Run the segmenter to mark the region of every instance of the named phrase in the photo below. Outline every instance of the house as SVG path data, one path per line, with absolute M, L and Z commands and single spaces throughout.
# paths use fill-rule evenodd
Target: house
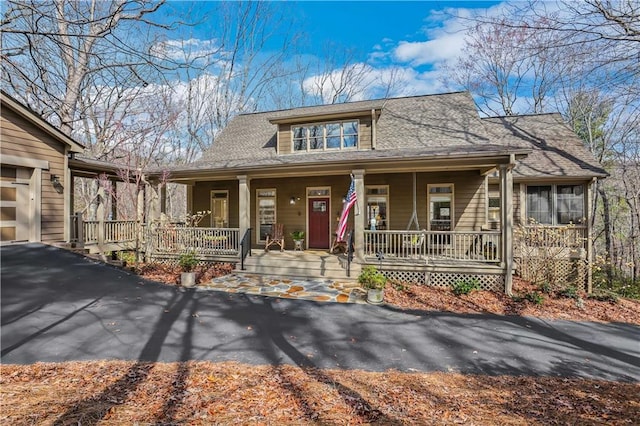
M 348 187 L 353 179 L 358 200 L 348 224 L 354 232 L 355 263 L 379 263 L 389 276 L 444 285 L 472 277 L 478 279 L 485 288 L 504 287 L 509 293 L 514 266 L 513 225 L 526 224 L 529 217 L 551 226 L 576 222 L 590 242 L 591 193 L 593 181 L 607 174 L 558 114 L 487 118 L 480 118 L 469 92 L 451 93 L 353 102 L 238 115 L 233 119 L 199 161 L 170 171 L 171 180 L 188 185 L 188 210 L 193 211 L 211 210 L 210 220 L 199 225 L 219 229 L 238 229 L 240 238 L 250 236 L 252 249 L 262 249 L 273 223 L 284 224 L 287 248 L 295 247 L 289 233 L 298 230 L 306 231 L 304 248 L 329 251 Z M 585 243 L 585 258 L 590 257 L 590 243 Z
M 84 147 L 47 122 L 42 117 L 2 91 L 0 95 L 1 104 L 0 109 L 0 161 L 1 165 L 0 198 L 1 221 L 0 226 L 2 244 L 21 242 L 58 242 L 69 239 L 69 221 L 73 192 L 71 172 L 67 163 L 72 153 L 84 151 Z

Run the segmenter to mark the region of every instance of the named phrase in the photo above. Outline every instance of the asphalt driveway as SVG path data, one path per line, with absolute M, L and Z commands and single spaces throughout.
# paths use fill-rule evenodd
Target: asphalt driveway
M 147 281 L 126 272 L 53 247 L 29 244 L 1 247 L 1 362 L 6 363 L 108 359 L 142 360 L 146 361 L 227 360 L 258 364 L 279 364 L 378 371 L 394 368 L 403 371 L 448 371 L 485 374 L 538 375 L 599 378 L 609 380 L 640 381 L 640 327 L 631 325 L 539 320 L 530 318 L 442 313 L 406 312 L 387 306 L 323 303 L 208 291 L 179 289 Z

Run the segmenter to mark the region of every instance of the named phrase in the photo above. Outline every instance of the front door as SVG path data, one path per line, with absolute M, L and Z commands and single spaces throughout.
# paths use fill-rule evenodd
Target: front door
M 309 225 L 308 223 L 308 243 L 310 248 L 328 249 L 330 240 L 330 216 L 329 203 L 330 199 L 327 197 L 308 198 Z

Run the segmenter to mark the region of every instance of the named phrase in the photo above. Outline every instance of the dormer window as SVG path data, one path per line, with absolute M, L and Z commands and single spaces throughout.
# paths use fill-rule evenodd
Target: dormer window
M 291 127 L 293 144 L 292 145 L 294 152 L 325 150 L 332 150 L 357 148 L 358 144 L 358 133 L 359 123 L 356 119 L 350 121 L 330 122 L 305 125 L 296 125 Z

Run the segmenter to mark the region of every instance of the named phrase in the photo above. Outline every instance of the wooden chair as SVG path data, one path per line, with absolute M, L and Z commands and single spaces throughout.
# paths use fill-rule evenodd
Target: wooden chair
M 269 246 L 276 245 L 280 246 L 280 251 L 284 250 L 285 243 L 284 230 L 284 224 L 272 224 L 271 231 L 267 234 L 266 238 L 265 251 L 269 252 Z

